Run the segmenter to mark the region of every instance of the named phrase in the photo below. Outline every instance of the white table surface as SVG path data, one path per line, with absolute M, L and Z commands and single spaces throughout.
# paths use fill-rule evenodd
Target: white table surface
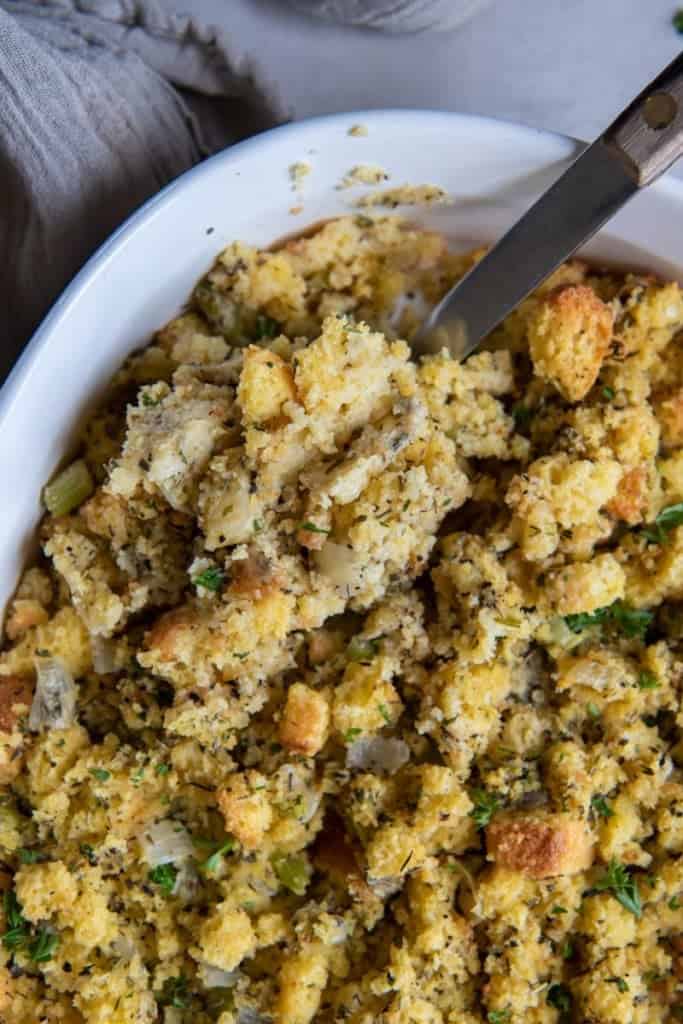
M 344 28 L 309 19 L 290 10 L 284 0 L 182 0 L 182 11 L 229 30 L 238 49 L 250 55 L 296 119 L 320 113 L 391 106 L 438 108 L 492 115 L 589 139 L 598 133 L 639 89 L 683 47 L 683 39 L 670 22 L 677 5 L 669 0 L 495 0 L 456 32 L 397 36 Z

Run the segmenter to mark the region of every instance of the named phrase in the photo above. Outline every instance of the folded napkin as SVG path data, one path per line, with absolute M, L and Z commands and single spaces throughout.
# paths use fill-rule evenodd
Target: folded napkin
M 261 76 L 218 30 L 206 30 L 188 18 L 168 15 L 156 0 L 0 0 L 0 252 L 0 381 L 55 298 L 95 248 L 145 199 L 206 155 L 285 118 L 264 84 Z

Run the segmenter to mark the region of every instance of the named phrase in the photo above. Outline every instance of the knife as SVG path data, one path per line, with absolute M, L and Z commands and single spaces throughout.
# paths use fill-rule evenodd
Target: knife
M 683 152 L 683 51 L 619 116 L 597 140 L 587 147 L 563 174 L 481 260 L 441 299 L 412 343 L 416 354 L 435 353 L 446 347 L 454 358 L 465 359 L 511 310 L 604 225 L 624 204 L 668 169 Z

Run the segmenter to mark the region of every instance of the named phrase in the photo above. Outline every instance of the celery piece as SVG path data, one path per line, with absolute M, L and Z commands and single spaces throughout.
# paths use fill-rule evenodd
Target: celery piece
M 46 508 L 53 516 L 61 516 L 70 513 L 92 494 L 94 485 L 90 472 L 84 460 L 78 459 L 56 476 L 52 482 L 45 486 L 43 493 L 43 501 Z
M 309 880 L 309 873 L 306 861 L 302 857 L 292 856 L 274 855 L 271 860 L 277 878 L 284 887 L 299 897 L 305 893 Z

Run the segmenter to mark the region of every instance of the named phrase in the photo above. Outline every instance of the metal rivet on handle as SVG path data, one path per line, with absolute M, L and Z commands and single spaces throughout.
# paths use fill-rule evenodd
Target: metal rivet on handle
M 654 94 L 647 98 L 643 110 L 643 117 L 648 127 L 656 131 L 662 130 L 670 125 L 675 118 L 678 111 L 678 105 L 674 97 L 668 93 L 662 92 Z

